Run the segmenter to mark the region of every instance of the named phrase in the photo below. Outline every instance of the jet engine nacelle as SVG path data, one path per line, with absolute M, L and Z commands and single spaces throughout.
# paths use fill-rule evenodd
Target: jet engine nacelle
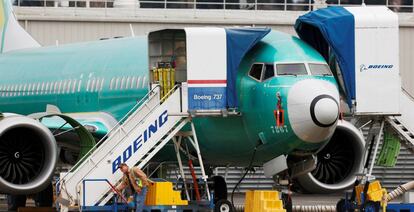
M 49 129 L 36 120 L 28 117 L 16 115 L 4 116 L 0 121 L 0 193 L 13 194 L 28 194 L 40 192 L 49 184 L 57 161 L 57 147 L 55 139 Z
M 357 173 L 361 173 L 363 166 L 362 161 L 364 156 L 365 144 L 364 138 L 361 132 L 351 123 L 343 120 L 339 120 L 337 126 L 337 127 L 332 137 L 326 146 L 317 153 L 317 161 L 316 168 L 307 174 L 302 175 L 297 178 L 297 181 L 302 189 L 311 193 L 332 193 L 344 190 L 352 186 L 355 182 Z

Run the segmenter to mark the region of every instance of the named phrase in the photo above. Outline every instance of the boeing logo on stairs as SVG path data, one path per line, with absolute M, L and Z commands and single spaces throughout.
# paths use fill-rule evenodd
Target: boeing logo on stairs
M 126 162 L 127 160 L 141 148 L 143 144 L 147 142 L 151 137 L 153 135 L 168 121 L 168 117 L 167 110 L 165 110 L 154 122 L 147 127 L 145 128 L 144 132 L 139 135 L 123 152 L 122 155 L 117 156 L 115 160 L 112 163 L 112 173 L 114 173 L 117 171 L 119 164 Z
M 360 72 L 366 71 L 374 69 L 380 69 L 385 70 L 383 69 L 388 69 L 388 70 L 393 68 L 393 65 L 391 64 L 372 64 L 364 65 L 366 64 L 361 64 L 360 67 Z

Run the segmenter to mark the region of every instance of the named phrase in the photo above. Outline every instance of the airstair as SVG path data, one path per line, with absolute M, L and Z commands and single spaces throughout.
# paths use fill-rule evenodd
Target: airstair
M 414 109 L 413 111 L 414 105 L 414 98 L 402 88 L 400 96 L 400 110 L 401 116 L 391 116 L 387 117 L 387 121 L 394 130 L 399 134 L 404 145 L 412 152 L 414 152 Z
M 375 178 L 372 174 L 375 163 L 380 166 L 387 166 L 378 162 L 376 157 L 382 158 L 389 162 L 393 160 L 390 166 L 394 166 L 399 153 L 400 144 L 404 145 L 408 150 L 414 153 L 414 109 L 414 98 L 407 92 L 402 87 L 399 96 L 399 114 L 395 114 L 374 116 L 368 116 L 369 121 L 365 125 L 372 124 L 368 132 L 365 154 L 365 167 L 368 168 L 364 171 L 368 177 Z M 397 135 L 399 144 L 398 145 L 389 143 L 385 137 L 390 137 L 384 135 L 383 146 L 382 144 L 381 151 L 378 155 L 380 143 L 383 138 L 383 134 L 388 132 Z M 359 128 L 362 129 L 364 125 Z
M 122 119 L 120 123 L 109 132 L 107 136 L 100 141 L 86 156 L 67 173 L 62 175 L 58 186 L 60 190 L 60 199 L 67 203 L 65 207 L 61 202 L 62 209 L 68 206 L 80 205 L 81 201 L 83 205 L 104 205 L 111 199 L 112 195 L 109 187 L 100 183 L 91 184 L 87 187 L 89 195 L 86 199 L 83 195 L 82 181 L 85 179 L 94 179 L 103 178 L 107 179 L 109 183 L 115 185 L 120 181 L 122 174 L 117 168 L 120 163 L 126 163 L 130 166 L 136 165 L 141 168 L 169 141 L 190 121 L 186 106 L 186 86 L 175 86 L 161 99 L 159 86 L 153 89 Z
M 394 165 L 399 152 L 400 144 L 406 145 L 412 152 L 414 145 L 414 99 L 401 87 L 399 56 L 399 26 L 398 15 L 385 7 L 345 7 L 341 8 L 327 8 L 310 12 L 296 19 L 295 29 L 300 38 L 312 46 L 326 57 L 329 55 L 334 57 L 337 64 L 334 72 L 340 80 L 340 85 L 346 95 L 344 96 L 349 109 L 351 120 L 357 122 L 367 122 L 357 127 L 361 129 L 371 124 L 365 145 L 364 168 L 363 176 L 372 177 L 372 171 L 378 154 L 381 158 L 390 160 L 380 160 L 382 164 Z M 345 26 L 340 29 L 333 27 L 339 19 Z M 381 151 L 378 152 L 383 134 L 386 134 Z M 401 142 L 396 138 L 395 134 L 401 137 Z M 325 45 L 319 45 L 325 41 L 329 48 Z M 385 45 L 384 40 L 388 41 Z
M 125 163 L 131 166 L 143 167 L 170 141 L 174 142 L 176 152 L 180 147 L 182 138 L 196 150 L 198 163 L 203 170 L 203 165 L 194 125 L 191 121 L 191 116 L 218 116 L 239 115 L 239 111 L 226 109 L 236 107 L 235 94 L 235 80 L 227 80 L 227 75 L 236 76 L 238 63 L 254 44 L 259 42 L 271 29 L 237 29 L 230 31 L 223 28 L 199 28 L 195 27 L 178 30 L 157 31 L 149 33 L 147 41 L 165 43 L 157 38 L 164 33 L 175 33 L 185 39 L 185 54 L 180 56 L 186 64 L 183 74 L 175 76 L 175 66 L 169 61 L 159 62 L 158 53 L 153 53 L 149 47 L 148 55 L 151 62 L 158 61 L 159 66 L 151 70 L 150 75 L 154 83 L 160 85 L 151 90 L 105 137 L 68 172 L 62 174 L 58 183 L 59 200 L 62 210 L 69 209 L 70 206 L 88 206 L 105 205 L 111 198 L 112 194 L 105 182 L 88 183 L 87 188 L 89 194 L 85 200 L 83 181 L 90 179 L 107 179 L 109 184 L 117 185 L 123 175 L 117 168 L 120 163 Z M 202 179 L 205 183 L 206 199 L 210 200 L 206 174 L 203 172 Z M 179 131 L 188 123 L 191 127 L 191 132 Z M 239 52 L 228 57 L 229 50 Z M 234 89 L 230 94 L 232 98 L 227 98 L 227 91 Z M 238 44 L 240 40 L 245 40 L 243 45 Z M 181 81 L 181 85 L 174 84 Z M 179 154 L 176 159 L 180 161 Z M 226 61 L 230 58 L 232 62 Z

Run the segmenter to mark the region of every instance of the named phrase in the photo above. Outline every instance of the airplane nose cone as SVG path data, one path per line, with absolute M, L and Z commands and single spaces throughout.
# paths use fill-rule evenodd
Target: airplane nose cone
M 287 100 L 287 106 L 289 123 L 297 137 L 306 142 L 311 143 L 318 143 L 326 141 L 331 137 L 334 132 L 338 118 L 339 112 L 339 93 L 337 88 L 334 83 L 325 80 L 315 79 L 305 79 L 307 80 L 302 80 L 294 84 L 289 90 Z
M 322 127 L 329 127 L 335 124 L 338 118 L 339 112 L 338 110 L 339 108 L 338 102 L 331 96 L 329 95 L 320 95 L 318 96 L 312 100 L 310 107 L 310 111 L 311 117 L 314 123 L 319 126 Z

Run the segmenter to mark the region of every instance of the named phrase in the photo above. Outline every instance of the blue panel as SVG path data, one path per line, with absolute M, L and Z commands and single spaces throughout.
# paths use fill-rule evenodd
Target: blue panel
M 218 110 L 225 109 L 226 107 L 226 87 L 189 87 L 188 90 L 189 110 Z
M 230 108 L 234 108 L 238 106 L 238 102 L 236 90 L 236 85 L 237 71 L 240 63 L 246 53 L 257 43 L 272 30 L 269 28 L 226 28 L 227 52 L 227 91 L 226 89 L 227 97 L 227 106 Z
M 388 204 L 387 207 L 387 211 L 396 212 L 402 212 L 400 211 L 409 212 L 414 212 L 414 204 L 412 203 L 394 203 L 392 204 Z
M 312 46 L 321 53 L 328 62 L 329 55 L 329 47 L 331 48 L 341 70 L 343 77 L 348 106 L 352 107 L 352 100 L 355 99 L 355 23 L 353 15 L 343 7 L 329 7 L 311 12 L 299 17 L 296 21 L 295 25 L 295 29 L 300 38 Z

